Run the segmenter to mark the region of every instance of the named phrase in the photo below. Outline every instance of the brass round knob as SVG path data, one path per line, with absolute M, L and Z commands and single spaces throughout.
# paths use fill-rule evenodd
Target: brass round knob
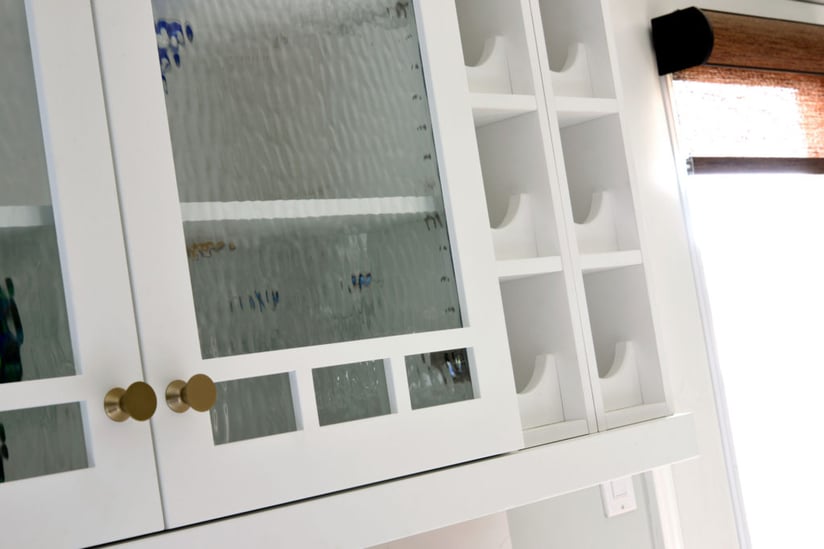
M 215 384 L 211 378 L 204 374 L 196 374 L 190 378 L 187 382 L 180 380 L 172 381 L 167 387 L 165 395 L 168 406 L 174 411 L 180 413 L 187 411 L 190 407 L 195 410 L 201 412 L 208 411 L 215 403 L 217 394 Z
M 139 421 L 148 420 L 155 412 L 157 405 L 157 399 L 154 390 L 146 383 L 139 381 L 131 384 L 127 389 L 116 387 L 107 392 L 104 398 L 104 408 L 107 415 L 114 421 L 121 422 L 129 418 Z

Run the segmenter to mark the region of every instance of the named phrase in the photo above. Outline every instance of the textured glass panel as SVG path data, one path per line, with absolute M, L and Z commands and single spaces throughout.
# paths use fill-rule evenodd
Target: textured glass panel
M 297 427 L 290 377 L 288 373 L 279 374 L 221 382 L 217 383 L 217 402 L 210 411 L 213 434 L 213 441 L 217 445 L 249 439 L 296 431 Z
M 474 399 L 474 394 L 468 358 L 466 349 L 459 349 L 446 351 L 407 356 L 405 360 L 412 408 L 417 409 L 466 400 Z
M 85 468 L 89 466 L 86 447 L 81 409 L 79 403 L 57 405 L 0 412 L 0 483 Z
M 0 0 L 0 148 L 0 383 L 70 375 L 74 374 L 74 369 L 55 230 L 51 215 L 49 187 L 26 19 L 23 0 Z
M 312 371 L 320 426 L 391 414 L 390 403 L 383 361 L 371 361 L 316 369 Z
M 153 0 L 161 70 L 158 86 L 164 85 L 202 353 L 205 358 L 462 326 L 413 6 L 392 0 L 249 0 L 230 4 L 189 0 Z

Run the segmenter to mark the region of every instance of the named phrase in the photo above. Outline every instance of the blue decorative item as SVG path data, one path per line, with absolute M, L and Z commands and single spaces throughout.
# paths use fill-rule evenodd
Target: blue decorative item
M 182 23 L 178 21 L 160 19 L 155 22 L 155 27 L 158 47 L 158 51 L 162 80 L 165 92 L 168 93 L 168 85 L 167 74 L 173 66 L 181 67 L 181 61 L 180 52 L 187 42 L 192 44 L 194 36 L 193 27 L 188 23 Z
M 22 366 L 20 354 L 20 349 L 24 340 L 23 328 L 18 309 L 14 299 L 14 286 L 11 278 L 5 278 L 7 292 L 0 286 L 0 383 L 16 382 L 22 380 Z

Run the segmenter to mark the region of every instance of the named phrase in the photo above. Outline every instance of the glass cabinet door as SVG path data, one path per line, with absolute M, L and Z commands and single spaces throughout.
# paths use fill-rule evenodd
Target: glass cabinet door
M 146 374 L 152 386 L 197 384 L 193 376 L 204 374 L 214 380 L 214 405 L 204 414 L 174 403 L 153 418 L 167 524 L 174 526 L 304 498 L 515 449 L 522 444 L 485 208 L 454 5 L 440 0 L 252 0 L 224 3 L 195 0 L 95 0 L 94 7 L 104 85 Z
M 107 390 L 143 379 L 132 306 L 91 16 L 88 4 L 72 0 L 0 0 L 0 263 L 0 544 L 6 547 L 39 546 L 85 546 L 157 530 L 163 527 L 149 424 L 112 422 L 104 413 L 103 400 Z

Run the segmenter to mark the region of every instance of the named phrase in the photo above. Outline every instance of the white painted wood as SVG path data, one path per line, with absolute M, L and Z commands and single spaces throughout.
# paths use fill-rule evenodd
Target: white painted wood
M 232 546 L 240 539 L 248 546 L 279 547 L 366 547 L 495 513 L 597 485 L 610 479 L 636 474 L 662 465 L 690 459 L 698 455 L 692 418 L 688 413 L 611 431 L 533 448 L 515 453 L 384 483 L 362 490 L 353 490 L 194 527 L 124 543 L 119 546 L 131 548 L 153 548 L 185 545 L 201 547 L 205 549 Z M 609 456 L 609 459 L 593 459 L 593 456 Z
M 570 97 L 562 96 L 555 96 L 555 103 L 559 124 L 561 128 L 572 126 L 613 114 L 618 113 L 618 105 L 616 100 L 607 98 Z
M 536 257 L 538 253 L 534 225 L 533 201 L 528 194 L 519 194 L 510 197 L 506 212 L 502 221 L 496 226 L 492 228 L 492 236 L 496 259 L 501 260 Z
M 591 207 L 587 216 L 581 223 L 575 223 L 575 232 L 577 239 L 579 251 L 583 253 L 599 253 L 615 251 L 620 248 L 616 227 L 616 216 L 613 192 L 597 192 L 592 195 Z
M 471 112 L 454 5 L 436 0 L 421 0 L 415 4 L 440 169 L 465 328 L 457 332 L 468 339 L 476 399 L 414 411 L 398 409 L 396 414 L 318 428 L 310 405 L 312 398 L 311 369 L 326 365 L 368 359 L 394 360 L 401 353 L 417 354 L 454 348 L 451 334 L 423 334 L 263 353 L 230 359 L 201 360 L 184 243 L 164 97 L 159 77 L 150 1 L 97 0 L 95 10 L 107 102 L 144 361 L 149 382 L 163 388 L 170 380 L 203 372 L 223 380 L 292 370 L 304 430 L 214 447 L 208 415 L 159 410 L 153 422 L 167 526 L 178 526 L 331 492 L 517 449 L 523 442 L 508 356 L 491 239 L 489 235 Z M 450 341 L 449 346 L 431 348 L 432 341 Z
M 433 197 L 423 196 L 410 196 L 408 197 L 385 197 L 345 199 L 279 200 L 275 201 L 213 202 L 181 203 L 181 214 L 183 222 L 229 220 L 286 219 L 300 219 L 322 217 L 370 215 L 410 214 L 436 211 L 436 206 Z
M 646 421 L 652 419 L 663 417 L 672 413 L 666 402 L 659 403 L 645 404 L 638 406 L 605 412 L 604 416 L 604 429 L 612 429 Z
M 531 52 L 534 47 L 532 36 L 524 32 L 524 18 L 528 10 L 526 3 L 519 0 L 455 0 L 464 59 L 467 65 L 475 65 L 475 60 L 480 59 L 488 41 L 500 36 L 505 42 L 509 81 L 511 85 L 511 93 L 517 94 L 534 95 L 536 91 L 536 76 L 532 62 Z M 470 90 L 475 91 L 470 84 Z
M 541 257 L 500 261 L 497 262 L 497 270 L 499 281 L 510 281 L 532 276 L 561 272 L 563 269 L 561 258 L 557 256 L 550 257 Z
M 52 209 L 50 206 L 0 206 L 0 229 L 9 228 L 35 227 L 54 224 Z
M 534 239 L 538 256 L 560 255 L 560 242 L 554 200 L 549 182 L 554 172 L 551 155 L 544 138 L 544 121 L 541 114 L 537 112 L 476 129 L 476 134 L 483 175 L 483 181 L 491 225 L 496 226 L 504 220 L 513 196 L 528 194 L 533 213 L 532 220 Z M 541 109 L 546 109 L 542 102 Z
M 587 435 L 589 431 L 586 420 L 569 420 L 524 430 L 523 434 L 526 448 L 555 442 L 581 436 Z
M 522 426 L 524 430 L 560 422 L 565 420 L 560 385 L 555 358 L 551 355 L 545 354 L 536 358 L 533 372 L 529 382 L 518 394 L 518 400 Z
M 639 265 L 643 264 L 643 259 L 640 250 L 630 250 L 626 251 L 589 254 L 581 255 L 580 261 L 581 269 L 585 274 L 592 273 L 624 267 Z
M 506 41 L 503 36 L 496 36 L 487 39 L 484 43 L 480 58 L 476 63 L 466 67 L 468 85 L 471 93 L 513 94 L 508 61 Z
M 590 73 L 588 58 L 585 44 L 578 42 L 569 45 L 565 63 L 559 71 L 551 71 L 551 85 L 553 93 L 558 96 L 567 96 L 590 97 L 594 96 Z
M 653 527 L 656 536 L 658 549 L 685 549 L 676 492 L 671 466 L 662 466 L 646 473 L 646 489 L 648 493 L 648 499 L 651 503 L 651 511 Z
M 50 187 L 75 361 L 78 376 L 5 384 L 0 393 L 0 411 L 79 401 L 83 410 L 88 454 L 92 465 L 87 469 L 0 484 L 0 543 L 7 547 L 86 546 L 160 530 L 163 526 L 149 424 L 130 421 L 116 424 L 105 415 L 101 401 L 111 387 L 124 387 L 142 378 L 141 366 L 110 150 L 90 4 L 75 0 L 31 0 L 26 3 Z M 23 209 L 22 218 L 51 223 L 50 207 Z
M 536 111 L 535 96 L 482 93 L 472 93 L 470 99 L 475 125 L 478 127 L 502 121 Z
M 643 403 L 634 345 L 630 340 L 616 343 L 613 361 L 604 375 L 600 376 L 599 381 L 604 404 L 604 408 L 607 412 L 641 405 Z
M 520 390 L 526 388 L 533 376 L 537 356 L 550 355 L 554 356 L 565 420 L 588 419 L 587 406 L 593 402 L 587 391 L 589 382 L 585 369 L 578 359 L 573 331 L 576 326 L 568 310 L 569 297 L 565 289 L 565 272 L 555 274 L 543 275 L 501 282 L 501 287 L 508 338 L 516 386 Z
M 541 16 L 537 20 L 543 22 L 541 34 L 545 41 L 545 48 L 549 55 L 549 68 L 553 71 L 560 71 L 575 63 L 574 56 L 580 49 L 582 44 L 586 51 L 586 57 L 592 96 L 614 98 L 615 94 L 612 63 L 604 26 L 604 18 L 600 0 L 536 0 Z

